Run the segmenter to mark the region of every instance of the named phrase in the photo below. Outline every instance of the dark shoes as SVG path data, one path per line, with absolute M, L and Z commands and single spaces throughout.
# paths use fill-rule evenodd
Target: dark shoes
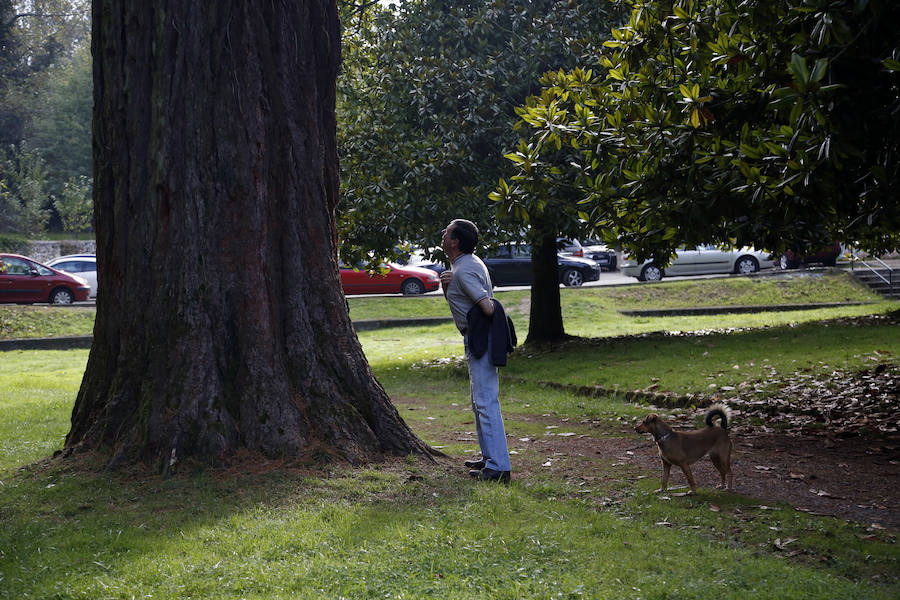
M 486 461 L 482 458 L 477 460 L 473 459 L 467 460 L 464 463 L 467 468 L 470 468 L 469 475 L 479 481 L 491 481 L 503 483 L 510 483 L 510 471 L 499 471 L 485 467 Z
M 506 484 L 510 483 L 510 471 L 497 471 L 486 467 L 476 470 L 470 470 L 469 475 L 479 481 L 489 481 L 498 482 Z
M 480 470 L 484 468 L 486 464 L 484 458 L 476 460 L 465 460 L 464 464 L 467 468 L 471 469 Z

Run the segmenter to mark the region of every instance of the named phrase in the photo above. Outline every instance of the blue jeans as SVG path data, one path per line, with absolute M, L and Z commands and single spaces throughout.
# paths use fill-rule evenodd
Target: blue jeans
M 492 364 L 489 350 L 480 358 L 475 358 L 469 351 L 468 340 L 464 338 L 466 356 L 470 378 L 470 392 L 479 444 L 486 467 L 498 471 L 511 471 L 510 461 L 504 426 L 501 414 L 499 399 L 499 383 L 497 367 Z

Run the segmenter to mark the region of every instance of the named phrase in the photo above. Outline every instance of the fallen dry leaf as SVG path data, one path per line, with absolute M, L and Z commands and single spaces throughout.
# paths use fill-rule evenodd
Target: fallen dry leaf
M 796 541 L 799 538 L 785 538 L 784 540 L 777 538 L 774 543 L 775 547 L 780 550 L 784 550 L 788 545 Z

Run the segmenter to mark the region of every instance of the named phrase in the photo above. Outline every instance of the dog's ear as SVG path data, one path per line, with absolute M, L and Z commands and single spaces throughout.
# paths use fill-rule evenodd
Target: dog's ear
M 652 414 L 649 414 L 640 422 L 639 427 L 644 426 L 642 427 L 647 427 L 651 423 L 658 418 L 656 414 L 654 413 L 650 413 Z

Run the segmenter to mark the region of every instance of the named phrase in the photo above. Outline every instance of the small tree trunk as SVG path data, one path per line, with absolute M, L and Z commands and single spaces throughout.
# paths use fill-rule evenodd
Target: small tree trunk
M 105 448 L 114 452 L 113 464 L 139 459 L 155 462 L 164 470 L 188 455 L 213 462 L 242 447 L 277 456 L 330 455 L 356 463 L 389 454 L 426 453 L 429 449 L 406 426 L 370 370 L 349 319 L 338 276 L 334 211 L 338 196 L 334 103 L 340 39 L 335 3 L 328 0 L 254 4 L 237 0 L 95 0 L 93 9 L 95 208 L 98 266 L 102 281 L 91 353 L 66 440 L 66 451 Z
M 561 311 L 556 233 L 542 235 L 532 247 L 532 259 L 533 281 L 531 289 L 531 306 L 526 344 L 557 341 L 565 338 Z

